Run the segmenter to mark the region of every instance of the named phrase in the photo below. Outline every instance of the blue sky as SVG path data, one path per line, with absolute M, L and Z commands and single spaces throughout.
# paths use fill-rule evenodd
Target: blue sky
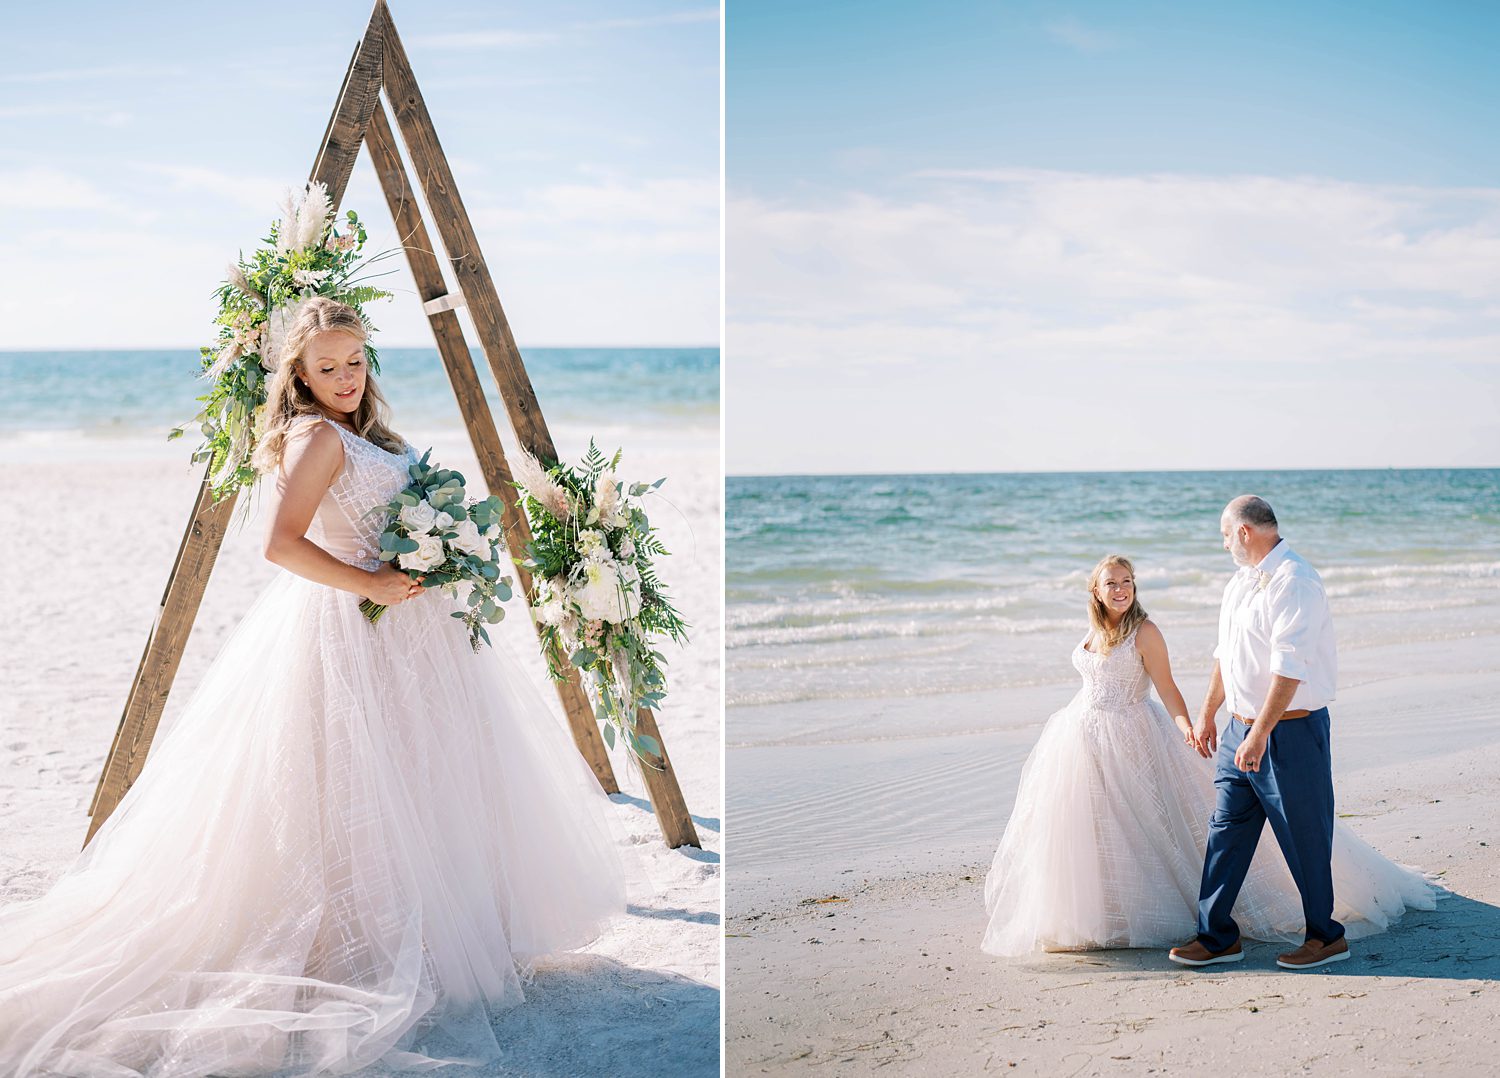
M 726 27 L 727 218 L 726 453 L 730 472 L 1500 465 L 1500 143 L 1489 135 L 1500 79 L 1490 59 L 1500 42 L 1500 9 L 1474 4 L 978 4 L 753 4 L 730 4 Z
M 349 57 L 371 13 L 367 0 L 275 1 L 261 4 L 6 4 L 0 63 L 0 349 L 188 346 L 207 340 L 214 288 L 227 258 L 265 235 L 284 188 L 305 180 Z M 699 2 L 420 3 L 392 0 L 393 13 L 521 345 L 714 345 L 719 335 L 719 9 Z M 370 309 L 387 346 L 432 344 L 405 272 L 389 280 L 403 295 Z M 372 250 L 396 243 L 383 202 L 363 155 L 344 201 L 372 223 Z

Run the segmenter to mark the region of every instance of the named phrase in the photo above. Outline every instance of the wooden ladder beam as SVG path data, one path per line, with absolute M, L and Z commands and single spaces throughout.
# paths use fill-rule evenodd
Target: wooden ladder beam
M 207 469 L 150 633 L 89 810 L 91 819 L 84 841 L 85 847 L 116 807 L 143 768 L 220 548 L 239 495 L 214 503 Z M 384 3 L 377 3 L 365 32 L 352 57 L 309 179 L 324 182 L 333 206 L 340 204 L 370 117 L 380 98 L 386 14 Z
M 403 46 L 387 10 L 384 86 L 413 168 L 500 393 L 519 446 L 547 464 L 559 458 L 470 221 Z M 662 755 L 642 770 L 652 805 L 669 847 L 700 844 L 664 746 Z M 653 717 L 644 732 L 657 730 Z M 386 0 L 377 0 L 377 7 L 384 9 Z
M 453 305 L 436 306 L 448 298 L 442 272 L 383 107 L 378 107 L 373 113 L 365 141 L 415 281 L 486 482 L 491 492 L 499 495 L 504 505 L 503 530 L 512 555 L 522 554 L 532 537 L 524 514 L 517 508 L 511 473 L 493 418 Z M 576 745 L 607 794 L 620 791 L 591 707 L 576 671 L 570 667 L 568 681 L 554 683 Z M 523 596 L 531 593 L 530 573 L 517 563 L 516 573 Z M 532 610 L 533 627 L 541 631 Z

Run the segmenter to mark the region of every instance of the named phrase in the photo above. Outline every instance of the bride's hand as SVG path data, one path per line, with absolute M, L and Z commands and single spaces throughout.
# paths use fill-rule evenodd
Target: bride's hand
M 1174 723 L 1182 734 L 1185 746 L 1196 748 L 1196 740 L 1193 728 L 1191 724 L 1185 716 L 1174 716 Z
M 404 572 L 387 563 L 372 571 L 363 596 L 371 601 L 384 606 L 393 606 L 413 597 L 422 591 L 420 577 L 415 581 Z

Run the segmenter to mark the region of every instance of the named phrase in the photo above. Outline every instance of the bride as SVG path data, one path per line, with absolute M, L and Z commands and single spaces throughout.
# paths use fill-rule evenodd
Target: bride
M 384 399 L 365 367 L 363 326 L 352 307 L 314 298 L 296 316 L 271 381 L 255 467 L 276 484 L 264 554 L 283 568 L 248 610 L 177 719 L 160 729 L 143 772 L 83 852 L 42 898 L 0 910 L 0 1075 L 152 1076 L 366 1073 L 493 1060 L 501 1053 L 489 1023 L 494 1011 L 521 1002 L 532 957 L 588 943 L 624 905 L 622 870 L 605 815 L 604 794 L 513 658 L 501 649 L 474 654 L 444 592 L 424 589 L 378 558 L 379 522 L 364 515 L 402 490 L 416 452 L 386 425 Z M 376 626 L 357 607 L 362 596 L 391 607 Z
M 985 897 L 989 917 L 981 949 L 999 955 L 1115 947 L 1152 947 L 1173 944 L 1194 934 L 1209 817 L 1214 811 L 1213 767 L 1196 753 L 1185 701 L 1173 680 L 1165 640 L 1137 600 L 1132 564 L 1114 554 L 1099 561 L 1089 580 L 1090 631 L 1071 653 L 1084 684 L 1071 702 L 1049 718 L 1022 771 L 1015 804 L 986 880 Z M 1434 889 L 1415 871 L 1392 863 L 1338 822 L 1332 843 L 1335 914 L 1353 938 L 1384 930 L 1405 908 L 1434 908 Z M 1259 941 L 1303 942 L 1302 898 L 1275 841 L 1262 840 L 1232 914 L 1244 934 Z M 1153 684 L 1166 708 L 1148 695 Z

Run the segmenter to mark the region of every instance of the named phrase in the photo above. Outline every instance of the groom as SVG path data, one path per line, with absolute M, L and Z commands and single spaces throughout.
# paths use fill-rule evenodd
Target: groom
M 1275 513 L 1262 498 L 1246 494 L 1231 501 L 1220 516 L 1224 545 L 1240 569 L 1224 589 L 1211 683 L 1194 732 L 1195 745 L 1204 757 L 1216 749 L 1216 806 L 1211 820 L 1199 897 L 1197 939 L 1170 951 L 1169 959 L 1184 966 L 1204 966 L 1243 959 L 1238 927 L 1230 912 L 1246 875 L 1265 824 L 1268 820 L 1301 895 L 1306 925 L 1305 944 L 1277 958 L 1279 967 L 1302 971 L 1349 957 L 1343 926 L 1333 919 L 1331 860 L 1334 813 L 1327 703 L 1334 698 L 1336 671 L 1335 637 L 1320 575 L 1280 537 Z M 1214 715 L 1227 702 L 1231 716 L 1219 740 Z

